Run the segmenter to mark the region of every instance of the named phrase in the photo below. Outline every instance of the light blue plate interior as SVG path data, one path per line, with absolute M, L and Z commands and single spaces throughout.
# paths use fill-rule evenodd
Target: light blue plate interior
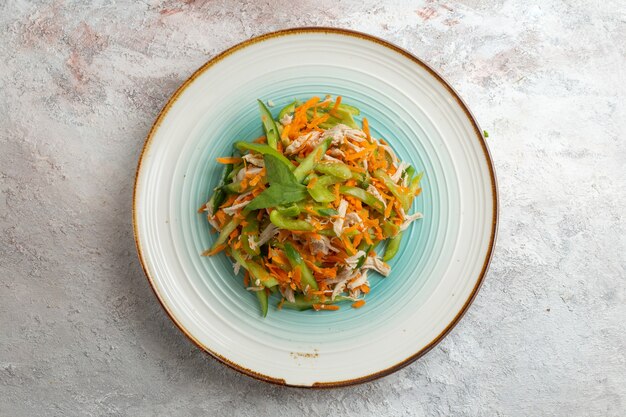
M 375 273 L 370 274 L 371 292 L 366 297 L 367 305 L 360 309 L 352 309 L 349 302 L 342 303 L 342 308 L 336 312 L 294 311 L 285 309 L 278 311 L 275 307 L 280 298 L 277 294 L 271 298 L 269 315 L 266 319 L 260 318 L 256 297 L 245 289 L 242 282 L 243 272 L 238 277 L 234 275 L 231 261 L 224 254 L 200 260 L 207 271 L 204 284 L 218 292 L 226 303 L 241 310 L 250 320 L 282 329 L 291 337 L 302 337 L 302 332 L 296 329 L 307 328 L 307 335 L 358 331 L 357 320 L 371 324 L 379 319 L 378 310 L 384 308 L 388 309 L 401 299 L 400 295 L 411 286 L 414 294 L 416 285 L 422 287 L 429 276 L 424 267 L 428 259 L 435 255 L 435 241 L 431 238 L 434 230 L 441 228 L 442 217 L 440 212 L 438 179 L 432 161 L 428 159 L 420 139 L 426 137 L 426 132 L 409 128 L 403 121 L 403 115 L 384 101 L 371 98 L 366 86 L 326 77 L 299 78 L 281 81 L 281 89 L 256 89 L 238 108 L 224 108 L 224 127 L 217 135 L 205 136 L 185 174 L 185 188 L 180 210 L 192 212 L 190 227 L 185 229 L 191 239 L 184 239 L 194 244 L 191 250 L 198 254 L 211 246 L 217 236 L 210 229 L 204 214 L 195 214 L 197 209 L 207 201 L 217 184 L 223 166 L 214 161 L 217 156 L 230 156 L 233 142 L 241 140 L 250 141 L 263 134 L 256 98 L 273 101 L 275 105 L 270 109 L 275 117 L 282 107 L 297 99 L 304 101 L 313 96 L 342 95 L 344 103 L 359 107 L 362 115 L 356 118 L 359 125 L 363 116 L 368 119 L 372 135 L 386 140 L 396 152 L 400 159 L 409 163 L 419 172 L 424 171 L 421 194 L 417 197 L 411 210 L 423 212 L 424 218 L 413 223 L 405 233 L 399 253 L 390 263 L 392 272 L 386 279 Z M 406 282 L 409 276 L 418 282 Z M 218 274 L 209 273 L 208 268 Z

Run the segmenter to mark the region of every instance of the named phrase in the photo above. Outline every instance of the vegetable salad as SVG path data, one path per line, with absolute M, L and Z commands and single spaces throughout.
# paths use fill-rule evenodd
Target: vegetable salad
M 244 286 L 257 295 L 263 317 L 267 315 L 269 298 L 274 293 L 279 294 L 278 308 L 329 310 L 339 310 L 338 302 L 350 300 L 353 308 L 362 307 L 370 290 L 368 275 L 372 270 L 386 277 L 391 272 L 387 262 L 397 254 L 403 233 L 413 221 L 422 217 L 420 213 L 409 214 L 414 198 L 420 194 L 420 177 L 411 165 L 399 160 L 386 141 L 372 137 L 365 117 L 360 128 L 353 118 L 360 113 L 358 109 L 328 96 L 324 99 L 314 97 L 303 103 L 296 101 L 282 109 L 275 120 L 265 104 L 259 100 L 261 119 L 265 134 L 252 142 L 235 142 L 233 156 L 216 159 L 224 166 L 220 183 L 202 210 L 206 213 L 210 225 L 219 233 L 213 246 L 202 254 L 210 257 L 223 251 L 233 259 L 235 272 L 245 269 Z M 386 248 L 381 258 L 375 250 L 383 241 Z

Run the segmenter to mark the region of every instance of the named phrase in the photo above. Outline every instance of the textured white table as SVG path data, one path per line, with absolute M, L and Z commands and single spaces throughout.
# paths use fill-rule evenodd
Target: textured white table
M 188 1 L 48 1 L 39 5 L 11 0 L 0 2 L 0 416 L 218 415 L 223 416 L 475 416 L 623 416 L 626 412 L 626 159 L 626 4 L 622 1 L 541 1 L 532 6 L 528 1 L 392 2 L 323 0 L 262 2 Z M 368 32 L 403 46 L 438 69 L 464 97 L 489 136 L 500 185 L 501 217 L 497 248 L 490 272 L 475 303 L 455 330 L 424 358 L 393 375 L 365 385 L 328 391 L 287 389 L 258 382 L 222 366 L 197 349 L 170 322 L 155 299 L 135 256 L 130 214 L 133 177 L 138 154 L 151 123 L 172 92 L 197 67 L 223 49 L 262 32 L 302 25 L 340 26 Z

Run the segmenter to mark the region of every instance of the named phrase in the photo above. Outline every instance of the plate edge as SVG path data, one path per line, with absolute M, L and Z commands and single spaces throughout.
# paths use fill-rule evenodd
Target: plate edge
M 411 53 L 387 41 L 372 35 L 348 29 L 328 27 L 299 27 L 270 32 L 246 40 L 228 48 L 207 61 L 179 86 L 159 113 L 146 137 L 138 160 L 133 188 L 132 205 L 133 231 L 136 249 L 141 266 L 153 292 L 164 310 L 171 320 L 190 341 L 213 358 L 233 369 L 246 375 L 262 381 L 284 386 L 300 388 L 335 388 L 365 383 L 386 376 L 403 368 L 427 353 L 449 334 L 465 314 L 476 297 L 481 287 L 493 256 L 499 221 L 499 196 L 494 164 L 487 144 L 476 119 L 465 102 L 451 85 L 432 67 Z M 428 71 L 455 99 L 471 124 L 483 151 L 488 166 L 493 197 L 493 214 L 489 246 L 480 274 L 470 295 L 460 310 L 441 333 L 419 351 L 389 368 L 358 378 L 340 381 L 326 382 L 315 382 L 311 386 L 305 385 L 288 384 L 284 379 L 270 377 L 239 365 L 212 351 L 202 344 L 179 323 L 158 292 L 149 273 L 138 236 L 137 205 L 137 187 L 140 180 L 141 167 L 155 133 L 169 110 L 184 91 L 195 79 L 216 63 L 236 52 L 254 44 L 277 37 L 303 33 L 329 33 L 355 37 L 376 43 L 392 50 L 404 56 Z

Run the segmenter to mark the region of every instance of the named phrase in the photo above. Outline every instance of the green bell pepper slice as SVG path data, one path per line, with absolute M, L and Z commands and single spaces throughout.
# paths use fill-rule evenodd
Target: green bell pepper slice
M 304 220 L 291 219 L 283 215 L 277 210 L 273 210 L 270 215 L 270 220 L 274 225 L 280 229 L 292 230 L 297 231 L 313 231 L 313 226 L 309 223 Z
M 371 194 L 361 188 L 346 186 L 341 186 L 339 189 L 340 193 L 346 195 L 353 197 L 357 199 L 379 212 L 384 214 L 384 208 L 383 203 Z
M 387 244 L 383 258 L 383 261 L 387 262 L 388 261 L 395 257 L 399 250 L 402 237 L 402 232 L 399 232 L 398 234 L 390 239 Z
M 261 100 L 257 100 L 259 105 L 259 108 L 261 116 L 261 120 L 263 125 L 267 140 L 268 145 L 272 148 L 277 150 L 277 146 L 279 138 L 279 134 L 278 129 L 270 111 Z
M 317 145 L 309 155 L 301 162 L 299 166 L 294 169 L 293 173 L 295 177 L 298 182 L 302 182 L 307 175 L 314 169 L 315 165 L 319 163 L 329 146 L 333 138 L 327 138 Z
M 284 248 L 286 256 L 293 269 L 300 268 L 301 278 L 301 283 L 303 290 L 308 285 L 310 289 L 314 290 L 318 290 L 318 286 L 310 270 L 300 255 L 290 243 L 285 243 Z

